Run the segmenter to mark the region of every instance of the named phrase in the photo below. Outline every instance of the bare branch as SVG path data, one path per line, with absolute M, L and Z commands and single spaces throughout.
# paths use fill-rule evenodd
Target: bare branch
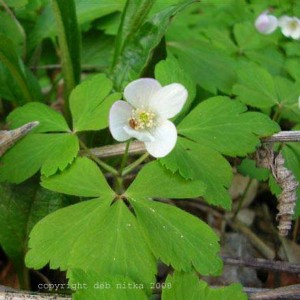
M 262 141 L 262 143 L 267 143 L 286 142 L 300 142 L 300 131 L 282 131 L 280 132 L 275 134 L 269 137 L 264 138 L 260 141 Z
M 125 142 L 120 144 L 107 146 L 95 148 L 90 149 L 93 154 L 98 157 L 103 158 L 118 156 L 123 154 L 126 146 Z M 282 131 L 269 137 L 263 138 L 261 139 L 262 143 L 288 142 L 300 142 L 300 131 Z M 144 153 L 146 151 L 143 143 L 138 141 L 134 141 L 131 145 L 128 152 L 132 155 Z M 85 153 L 83 150 L 82 152 L 84 155 Z

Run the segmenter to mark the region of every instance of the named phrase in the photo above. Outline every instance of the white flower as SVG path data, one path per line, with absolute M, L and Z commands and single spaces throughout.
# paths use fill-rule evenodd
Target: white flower
M 179 113 L 183 107 L 189 94 L 183 85 L 175 83 L 162 87 L 157 80 L 148 78 L 142 78 L 129 83 L 124 90 L 124 97 L 128 102 L 120 100 L 114 103 L 110 109 L 109 120 L 109 128 L 112 135 L 117 141 L 125 141 L 131 138 L 135 138 L 144 142 L 147 150 L 153 157 L 164 157 L 173 150 L 177 140 L 177 131 L 175 125 L 168 119 L 173 117 Z
M 258 16 L 255 22 L 255 26 L 258 31 L 263 34 L 270 34 L 275 31 L 278 25 L 278 21 L 276 17 L 268 14 L 268 11 L 266 11 L 264 12 Z
M 279 18 L 279 26 L 281 29 L 283 35 L 287 37 L 291 37 L 292 39 L 296 39 L 296 40 L 300 39 L 300 19 L 299 19 L 295 17 L 283 16 Z

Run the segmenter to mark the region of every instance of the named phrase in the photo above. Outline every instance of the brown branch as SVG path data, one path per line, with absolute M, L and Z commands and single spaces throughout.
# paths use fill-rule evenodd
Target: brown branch
M 268 289 L 257 292 L 251 293 L 249 293 L 249 290 L 245 289 L 243 290 L 249 294 L 249 300 L 256 300 L 277 299 L 289 299 L 287 300 L 294 299 L 300 299 L 300 284 L 295 284 L 297 285 L 292 285 L 278 288 L 274 289 Z
M 300 142 L 300 131 L 281 131 L 269 137 L 263 138 L 260 140 L 264 143 L 268 143 L 285 142 Z
M 119 144 L 94 148 L 90 149 L 93 154 L 98 157 L 103 158 L 122 155 L 124 153 L 126 145 L 125 143 L 121 143 Z M 282 131 L 269 137 L 263 138 L 261 139 L 262 143 L 288 142 L 300 142 L 300 131 Z M 136 142 L 132 143 L 129 149 L 129 153 L 132 155 L 144 153 L 146 151 L 144 145 L 144 143 L 138 141 L 134 141 Z
M 276 261 L 257 258 L 255 259 L 245 259 L 222 256 L 222 261 L 223 259 L 224 264 L 231 265 L 235 265 L 239 266 L 250 267 L 256 269 L 262 269 L 272 271 L 278 271 L 292 273 L 300 274 L 300 264 L 291 263 L 283 261 Z
M 297 285 L 293 285 L 272 289 L 245 287 L 243 289 L 244 292 L 248 294 L 250 300 L 254 300 L 258 299 L 262 300 L 281 299 L 285 299 L 289 300 L 294 299 L 300 299 L 300 286 L 298 283 Z M 34 293 L 10 289 L 0 285 L 0 300 L 6 300 L 4 299 L 15 300 L 55 300 L 71 300 L 71 296 L 52 294 Z M 224 288 L 224 286 L 212 286 L 212 288 Z

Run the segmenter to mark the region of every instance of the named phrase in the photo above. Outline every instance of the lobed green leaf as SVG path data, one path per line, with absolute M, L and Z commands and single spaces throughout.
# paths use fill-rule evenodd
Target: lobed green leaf
M 256 112 L 246 112 L 246 106 L 239 102 L 231 100 L 226 97 L 219 96 L 211 98 L 201 103 L 179 124 L 178 129 L 179 133 L 203 145 L 216 150 L 226 155 L 235 156 L 239 155 L 242 156 L 254 151 L 260 143 L 259 137 L 271 135 L 280 129 L 277 123 L 273 122 L 264 114 Z
M 199 180 L 186 180 L 179 175 L 171 173 L 171 172 L 160 165 L 158 161 L 153 162 L 149 163 L 144 166 L 126 192 L 129 197 L 138 198 L 147 198 L 151 197 L 164 198 L 191 198 L 198 197 L 204 194 L 205 190 L 205 185 Z
M 85 157 L 81 158 L 77 158 L 71 166 L 62 173 L 49 177 L 42 177 L 41 185 L 46 188 L 60 193 L 85 197 L 105 197 L 112 198 L 114 197 L 114 193 L 109 186 L 104 176 L 96 164 L 96 163 Z
M 242 290 L 242 286 L 239 284 L 232 284 L 229 286 L 222 288 L 210 288 L 205 281 L 199 280 L 197 275 L 193 272 L 194 273 L 187 273 L 179 272 L 175 271 L 172 275 L 168 275 L 166 282 L 166 288 L 163 289 L 162 294 L 162 300 L 179 300 L 183 299 L 198 300 L 233 300 L 231 299 L 240 300 L 247 300 L 247 296 Z
M 189 272 L 194 268 L 203 275 L 216 275 L 220 273 L 222 268 L 222 262 L 217 253 L 220 248 L 218 242 L 218 238 L 212 229 L 206 224 L 197 218 L 173 206 L 150 200 L 145 200 L 141 198 L 130 198 L 129 200 L 134 209 L 138 223 L 146 238 L 151 249 L 156 258 L 168 265 L 171 265 L 174 269 Z

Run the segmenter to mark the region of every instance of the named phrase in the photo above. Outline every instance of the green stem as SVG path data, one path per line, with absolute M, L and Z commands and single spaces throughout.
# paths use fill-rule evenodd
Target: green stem
M 129 148 L 131 141 L 130 139 L 126 144 L 125 152 L 124 153 L 121 164 L 119 173 L 122 174 L 122 172 L 126 164 L 128 157 Z
M 232 219 L 234 222 L 236 218 L 238 213 L 240 210 L 245 199 L 249 189 L 253 180 L 254 179 L 249 179 L 249 180 L 245 189 L 239 201 L 238 206 L 236 210 Z
M 58 6 L 57 0 L 52 0 L 52 7 L 54 12 L 57 30 L 57 33 L 60 50 L 62 69 L 63 74 L 64 78 L 64 111 L 66 119 L 70 122 L 71 116 L 69 105 L 69 97 L 72 90 L 76 85 L 74 72 L 68 44 L 64 24 L 59 5 Z
M 146 159 L 148 158 L 149 154 L 150 153 L 144 153 L 141 157 L 131 164 L 124 169 L 121 175 L 124 176 L 131 172 L 134 169 L 139 165 Z
M 79 140 L 79 142 L 82 148 L 87 151 L 89 156 L 101 167 L 112 174 L 118 177 L 119 173 L 116 169 L 109 165 L 104 162 L 98 158 L 98 157 L 91 153 L 90 149 L 85 145 L 83 141 Z
M 31 288 L 30 284 L 29 269 L 24 266 L 23 267 L 18 274 L 18 276 L 20 284 L 20 288 L 23 290 L 30 290 Z

